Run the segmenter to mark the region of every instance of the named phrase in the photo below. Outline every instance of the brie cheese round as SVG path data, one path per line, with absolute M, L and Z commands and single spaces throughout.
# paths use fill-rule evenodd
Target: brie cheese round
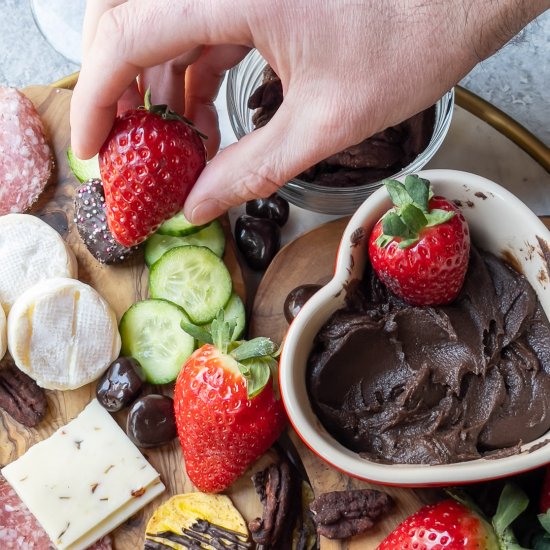
M 27 289 L 42 280 L 54 277 L 64 277 L 77 278 L 77 264 L 75 256 L 70 248 L 53 228 L 35 216 L 24 214 L 8 214 L 0 218 L 0 304 L 7 314 L 15 300 Z
M 64 390 L 78 388 L 98 378 L 119 354 L 121 342 L 115 314 L 107 302 L 91 287 L 77 280 L 68 278 L 53 278 L 40 282 L 26 291 L 15 301 L 8 315 L 8 348 L 17 366 L 44 388 Z
M 7 336 L 6 317 L 3 309 L 0 305 L 0 360 L 3 358 L 7 349 Z

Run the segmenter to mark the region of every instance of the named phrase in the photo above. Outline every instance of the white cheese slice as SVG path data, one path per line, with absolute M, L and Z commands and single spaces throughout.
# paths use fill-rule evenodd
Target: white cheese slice
M 53 278 L 41 282 L 24 292 L 13 305 L 8 316 L 8 348 L 17 366 L 43 387 L 49 389 L 75 389 L 98 378 L 119 354 L 121 344 L 115 313 L 95 289 L 75 279 Z
M 38 282 L 53 277 L 77 278 L 77 262 L 72 250 L 65 243 L 61 236 L 50 226 L 35 216 L 24 214 L 9 214 L 0 217 L 0 304 L 7 314 L 15 300 L 26 290 Z
M 47 439 L 34 445 L 21 457 L 4 468 L 1 472 L 40 523 L 58 549 L 63 550 L 81 550 L 111 531 L 165 490 L 159 475 L 130 440 L 112 417 L 97 401 L 93 400 L 78 416 Z
M 3 357 L 7 349 L 7 330 L 6 317 L 3 309 L 0 305 L 0 361 Z

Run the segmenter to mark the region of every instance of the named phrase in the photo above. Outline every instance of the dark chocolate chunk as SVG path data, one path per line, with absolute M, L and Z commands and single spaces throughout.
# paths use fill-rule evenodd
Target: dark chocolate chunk
M 111 264 L 121 263 L 134 253 L 137 247 L 128 248 L 122 245 L 115 240 L 107 225 L 105 198 L 102 182 L 98 179 L 91 179 L 79 186 L 75 193 L 75 222 L 80 236 L 90 252 L 100 263 Z
M 35 381 L 15 366 L 11 358 L 7 357 L 2 362 L 0 368 L 0 408 L 4 409 L 8 414 L 18 422 L 28 427 L 34 427 L 45 417 L 48 405 L 44 390 L 37 385 Z
M 337 491 L 320 494 L 312 503 L 310 507 L 319 534 L 330 539 L 341 539 L 357 535 L 373 527 L 376 521 L 390 511 L 393 507 L 393 499 L 385 493 L 374 490 L 359 490 Z

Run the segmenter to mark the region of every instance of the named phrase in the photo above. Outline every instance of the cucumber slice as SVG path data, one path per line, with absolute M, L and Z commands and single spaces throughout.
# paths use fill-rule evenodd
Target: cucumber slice
M 246 316 L 245 307 L 240 297 L 237 293 L 233 292 L 232 293 L 229 300 L 224 308 L 224 319 L 227 321 L 234 320 L 236 323 L 235 329 L 231 340 L 238 340 L 243 335 L 246 323 Z M 209 323 L 203 326 L 203 328 L 210 332 L 211 324 Z
M 194 338 L 185 332 L 180 325 L 181 321 L 189 321 L 183 310 L 172 303 L 163 300 L 153 299 L 135 303 L 124 314 L 119 325 L 122 344 L 121 349 L 121 354 L 133 357 L 138 360 L 146 374 L 147 381 L 153 384 L 163 384 L 175 380 L 181 368 L 194 350 L 195 344 Z
M 161 224 L 156 232 L 162 235 L 179 236 L 184 236 L 198 232 L 206 226 L 198 226 L 191 224 L 185 217 L 182 212 L 180 212 L 170 219 Z
M 151 267 L 149 279 L 149 288 L 151 297 L 168 300 L 183 308 L 193 323 L 200 325 L 210 322 L 229 300 L 232 290 L 232 282 L 230 274 L 222 260 L 206 247 L 189 245 L 175 248 L 168 251 Z
M 163 256 L 164 253 L 175 247 L 191 245 L 198 246 L 204 246 L 208 248 L 218 256 L 222 257 L 225 247 L 225 234 L 223 228 L 218 220 L 215 220 L 196 233 L 182 237 L 178 237 L 167 235 L 161 235 L 156 233 L 149 238 L 146 243 L 144 252 L 146 264 L 150 267 Z
M 98 159 L 98 155 L 88 160 L 82 160 L 76 157 L 73 152 L 70 146 L 67 151 L 68 163 L 71 170 L 75 176 L 81 183 L 93 178 L 101 179 Z

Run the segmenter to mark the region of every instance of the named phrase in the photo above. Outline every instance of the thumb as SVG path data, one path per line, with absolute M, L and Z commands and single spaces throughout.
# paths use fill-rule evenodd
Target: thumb
M 187 198 L 184 209 L 185 216 L 194 224 L 198 225 L 206 223 L 226 212 L 229 208 L 239 205 L 249 200 L 270 195 L 293 177 L 341 148 L 338 143 L 323 136 L 330 136 L 325 124 L 319 121 L 324 119 L 312 106 L 296 108 L 288 94 L 281 106 L 267 125 L 248 134 L 216 155 L 203 171 Z

